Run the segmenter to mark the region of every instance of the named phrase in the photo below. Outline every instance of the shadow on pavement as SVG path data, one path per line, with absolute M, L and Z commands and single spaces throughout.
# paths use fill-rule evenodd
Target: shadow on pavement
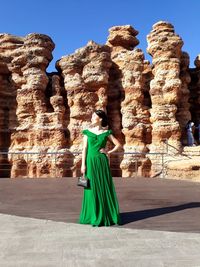
M 160 216 L 169 213 L 173 213 L 179 211 L 186 210 L 184 209 L 199 208 L 200 206 L 200 202 L 195 202 L 193 203 L 189 203 L 175 206 L 159 208 L 154 209 L 150 209 L 138 211 L 128 212 L 120 213 L 122 222 L 122 226 L 123 225 L 133 222 L 157 216 Z
M 151 230 L 183 232 L 196 232 L 200 233 L 200 183 L 153 178 L 155 179 L 144 178 L 132 179 L 124 179 L 116 178 L 114 181 L 119 202 L 122 225 L 116 227 Z M 83 189 L 77 186 L 77 179 L 72 178 L 60 179 L 56 178 L 32 179 L 11 179 L 0 179 L 0 213 L 26 217 L 70 223 L 77 223 L 80 212 L 83 194 Z

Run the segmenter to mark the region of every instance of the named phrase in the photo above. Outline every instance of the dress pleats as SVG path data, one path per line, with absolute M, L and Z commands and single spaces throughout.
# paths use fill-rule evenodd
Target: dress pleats
M 88 140 L 88 145 L 86 159 L 86 176 L 90 181 L 90 188 L 84 189 L 83 194 L 82 206 L 80 215 L 79 219 L 79 223 L 84 224 L 90 224 L 94 226 L 108 226 L 116 224 L 120 224 L 119 206 L 115 189 L 109 166 L 109 161 L 106 154 L 99 152 L 100 149 L 105 147 L 108 135 L 113 131 L 109 130 L 101 134 L 97 135 L 93 133 L 88 130 L 83 130 L 82 133 L 86 135 Z

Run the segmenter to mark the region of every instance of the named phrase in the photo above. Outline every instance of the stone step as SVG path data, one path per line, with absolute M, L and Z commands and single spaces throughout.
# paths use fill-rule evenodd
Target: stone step
M 200 146 L 185 146 L 183 150 L 182 154 L 190 156 L 200 156 Z

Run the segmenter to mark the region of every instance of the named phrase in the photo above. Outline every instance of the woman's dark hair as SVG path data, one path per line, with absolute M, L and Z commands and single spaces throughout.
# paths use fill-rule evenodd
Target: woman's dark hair
M 93 111 L 102 119 L 101 125 L 103 126 L 101 127 L 105 127 L 108 126 L 108 119 L 106 113 L 102 110 L 97 110 Z

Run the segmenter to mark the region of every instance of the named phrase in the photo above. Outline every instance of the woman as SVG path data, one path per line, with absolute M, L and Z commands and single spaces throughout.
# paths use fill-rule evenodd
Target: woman
M 188 146 L 195 146 L 194 141 L 193 130 L 194 124 L 190 119 L 187 123 L 186 128 L 187 132 L 187 136 Z
M 198 120 L 197 120 L 195 128 L 196 132 L 196 136 L 198 141 L 198 146 L 200 143 L 200 121 Z
M 109 165 L 109 161 L 107 156 L 119 149 L 121 145 L 117 139 L 113 136 L 111 130 L 106 130 L 102 129 L 108 125 L 107 117 L 104 111 L 100 110 L 96 110 L 92 115 L 91 123 L 92 122 L 91 128 L 82 131 L 84 136 L 83 141 L 83 147 L 82 160 L 81 171 L 90 181 L 90 188 L 84 188 L 84 190 L 81 213 L 80 214 L 79 223 L 84 224 L 90 224 L 93 226 L 108 226 L 121 223 L 120 220 L 119 207 L 114 185 L 110 171 Z M 105 149 L 107 139 L 114 143 L 115 147 L 111 150 L 107 151 Z

